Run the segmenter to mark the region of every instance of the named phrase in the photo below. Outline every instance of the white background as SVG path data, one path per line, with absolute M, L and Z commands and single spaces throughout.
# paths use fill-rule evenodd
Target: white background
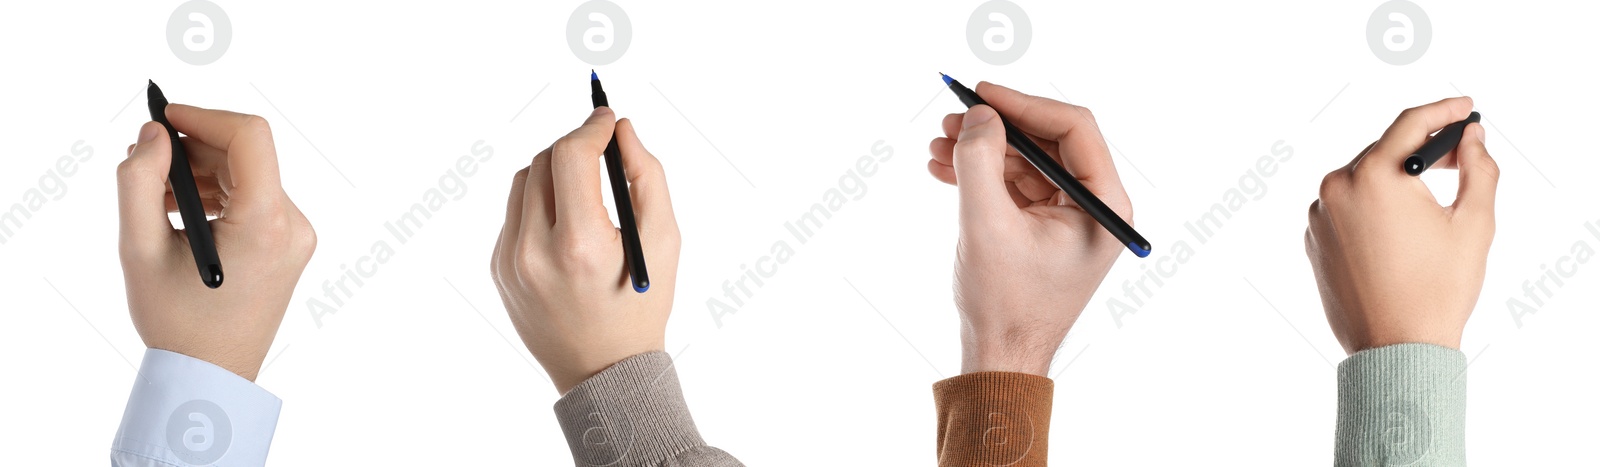
M 703 437 L 751 465 L 930 465 L 934 462 L 932 383 L 960 372 L 951 283 L 957 192 L 926 175 L 927 146 L 942 115 L 962 107 L 938 82 L 939 70 L 972 84 L 984 79 L 1093 108 L 1136 208 L 1138 227 L 1157 249 L 1149 260 L 1123 255 L 1058 356 L 1050 456 L 1056 465 L 1325 465 L 1331 463 L 1339 346 L 1326 326 L 1301 239 L 1320 178 L 1380 135 L 1400 110 L 1465 92 L 1484 113 L 1490 151 L 1503 169 L 1490 271 L 1462 347 L 1470 359 L 1468 457 L 1475 466 L 1592 463 L 1600 387 L 1594 375 L 1600 264 L 1586 264 L 1518 329 L 1505 304 L 1580 241 L 1600 248 L 1583 223 L 1600 221 L 1593 133 L 1596 123 L 1594 7 L 1577 2 L 1421 2 L 1433 25 L 1432 46 L 1418 62 L 1399 67 L 1375 59 L 1363 34 L 1376 2 L 1022 2 L 1035 28 L 1024 58 L 1006 66 L 985 65 L 966 47 L 965 23 L 978 2 L 880 4 L 855 1 L 685 3 L 618 0 L 634 23 L 632 46 L 617 63 L 598 67 L 617 112 L 635 120 L 642 138 L 667 168 L 685 246 L 668 342 Z M 167 19 L 179 2 L 22 2 L 0 15 L 5 160 L 0 176 L 0 208 L 10 209 L 80 139 L 95 148 L 60 199 L 49 201 L 0 248 L 1 449 L 9 464 L 103 465 L 143 347 L 128 318 L 116 252 L 115 167 L 147 116 L 141 91 L 147 77 L 159 81 L 172 101 L 258 114 L 272 121 L 286 189 L 315 226 L 320 239 L 258 383 L 286 401 L 270 456 L 273 465 L 566 465 L 571 459 L 550 408 L 558 395 L 517 340 L 486 271 L 512 173 L 588 114 L 587 65 L 569 51 L 563 29 L 577 2 L 456 2 L 418 7 L 222 1 L 235 36 L 217 63 L 194 67 L 175 58 L 164 40 Z M 359 257 L 479 139 L 495 149 L 460 200 L 449 201 L 344 307 L 317 326 L 305 304 Z M 796 244 L 781 224 L 800 216 L 880 139 L 895 149 L 859 200 L 851 200 L 805 245 Z M 1294 148 L 1260 199 L 1248 202 L 1204 245 L 1182 226 L 1200 217 L 1280 140 Z M 798 250 L 738 313 L 716 325 L 705 304 L 781 239 Z M 1181 239 L 1197 252 L 1138 312 L 1115 324 L 1106 304 Z M 1424 177 L 1444 203 L 1454 197 L 1453 171 Z

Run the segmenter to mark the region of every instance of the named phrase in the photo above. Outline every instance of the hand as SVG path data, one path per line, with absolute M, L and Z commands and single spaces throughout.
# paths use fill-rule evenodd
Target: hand
M 1452 206 L 1441 206 L 1419 178 L 1407 175 L 1401 168 L 1404 159 L 1418 149 L 1432 132 L 1468 117 L 1473 105 L 1471 99 L 1460 96 L 1404 111 L 1379 140 L 1345 166 L 1328 174 L 1322 182 L 1319 199 L 1311 204 L 1305 242 L 1331 328 L 1348 353 L 1399 343 L 1426 343 L 1458 349 L 1465 324 L 1476 303 L 1485 275 L 1487 255 L 1494 233 L 1494 200 L 1500 170 L 1485 148 L 1483 126 L 1469 123 L 1458 146 L 1432 168 L 1459 168 L 1459 192 Z
M 644 148 L 628 119 L 617 121 L 609 108 L 596 109 L 583 125 L 554 143 L 514 176 L 505 222 L 492 257 L 491 272 L 512 321 L 522 339 L 562 394 L 591 376 L 628 357 L 665 348 L 665 327 L 672 305 L 680 238 L 660 161 Z M 636 293 L 629 282 L 619 230 L 610 223 L 602 200 L 600 158 L 614 131 L 617 136 L 652 285 L 647 293 Z
M 1006 135 L 995 110 L 1004 111 L 1008 121 L 1026 133 L 1116 213 L 1132 223 L 1132 210 L 1097 124 L 1087 109 L 1019 92 L 985 82 L 978 85 L 975 91 L 995 108 L 977 105 L 964 114 L 949 114 L 942 123 L 946 136 L 931 141 L 929 170 L 938 180 L 958 186 L 960 198 L 960 231 L 955 269 L 955 301 L 962 321 L 963 373 L 986 371 L 1013 371 L 1045 376 L 1055 352 L 1124 246 L 1006 143 Z
M 209 222 L 227 279 L 219 289 L 209 289 L 200 281 L 186 236 L 172 227 L 167 213 L 178 211 L 167 181 L 172 155 L 171 142 L 161 124 L 151 121 L 141 126 L 138 143 L 129 147 L 129 156 L 118 168 L 121 259 L 133 323 L 147 347 L 171 351 L 209 362 L 254 381 L 280 325 L 295 286 L 316 245 L 314 229 L 281 188 L 273 139 L 266 121 L 259 117 L 174 104 L 167 106 L 166 115 L 175 129 L 189 136 L 182 139 L 207 213 L 218 218 Z

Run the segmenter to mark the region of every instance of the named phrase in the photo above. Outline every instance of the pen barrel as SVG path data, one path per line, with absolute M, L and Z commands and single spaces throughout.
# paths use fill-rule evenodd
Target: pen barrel
M 650 285 L 628 182 L 615 132 L 614 132 L 603 153 L 613 197 L 616 208 L 620 234 L 623 242 L 624 257 L 631 284 L 635 291 L 641 293 L 646 291 Z M 594 78 L 591 82 L 591 98 L 595 108 L 609 107 L 608 99 L 599 80 Z
M 621 157 L 618 143 L 614 135 L 606 147 L 604 154 L 610 184 L 619 222 L 619 230 L 622 238 L 625 261 L 632 285 L 637 292 L 643 292 L 650 286 L 640 238 L 628 182 Z
M 1428 140 L 1403 162 L 1403 169 L 1410 175 L 1419 175 L 1439 161 L 1444 156 L 1459 145 L 1466 125 L 1481 121 L 1480 113 L 1473 111 L 1466 119 L 1452 123 L 1439 130 L 1435 135 Z
M 169 103 L 152 79 L 147 88 L 147 104 L 152 120 L 162 125 L 169 139 L 171 153 L 168 178 L 190 248 L 202 281 L 208 287 L 214 289 L 222 285 L 223 275 L 215 242 L 184 146 L 177 131 L 168 120 L 164 112 Z
M 608 99 L 599 80 L 591 80 L 591 97 L 594 107 L 609 107 Z
M 214 246 L 215 242 L 185 149 L 182 144 L 177 131 L 164 121 L 162 123 L 168 134 L 172 150 L 168 181 L 172 188 L 174 199 L 178 204 L 185 234 L 202 280 L 208 287 L 215 288 L 221 285 L 220 260 Z
M 1145 251 L 1150 249 L 1149 243 L 1124 220 L 1105 204 L 1062 166 L 1035 143 L 1022 131 L 1010 123 L 1002 120 L 1008 144 L 1014 148 L 1033 166 L 1114 236 L 1124 245 L 1134 245 Z

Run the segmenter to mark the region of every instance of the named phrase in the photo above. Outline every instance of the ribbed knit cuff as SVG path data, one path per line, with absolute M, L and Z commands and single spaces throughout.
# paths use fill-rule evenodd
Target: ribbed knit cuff
M 1053 382 L 1048 378 L 1024 373 L 1004 372 L 977 372 L 938 381 L 933 387 L 936 409 L 938 413 L 937 442 L 938 465 L 942 467 L 963 466 L 988 466 L 1041 467 L 1046 465 L 1049 423 L 1052 408 Z
M 1466 357 L 1461 351 L 1429 344 L 1398 344 L 1357 352 L 1340 364 L 1338 370 L 1338 423 L 1336 437 L 1336 466 L 1465 466 L 1465 428 Z
M 557 401 L 554 408 L 577 467 L 604 466 L 610 467 L 680 465 L 739 465 L 731 457 L 714 448 L 707 447 L 698 432 L 685 402 L 669 354 L 657 351 L 633 356 L 619 362 L 579 384 Z

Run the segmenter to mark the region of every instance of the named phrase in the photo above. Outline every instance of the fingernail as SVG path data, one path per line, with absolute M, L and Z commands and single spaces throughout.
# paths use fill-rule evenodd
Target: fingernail
M 1474 132 L 1475 136 L 1480 144 L 1485 143 L 1486 141 L 1486 136 L 1484 128 L 1480 125 L 1474 125 L 1475 129 Z
M 992 119 L 995 114 L 992 110 L 984 111 L 973 111 L 969 110 L 963 118 L 963 128 L 970 128 L 987 122 Z
M 160 124 L 147 124 L 142 127 L 138 139 L 139 144 L 151 141 L 156 137 L 159 132 Z

